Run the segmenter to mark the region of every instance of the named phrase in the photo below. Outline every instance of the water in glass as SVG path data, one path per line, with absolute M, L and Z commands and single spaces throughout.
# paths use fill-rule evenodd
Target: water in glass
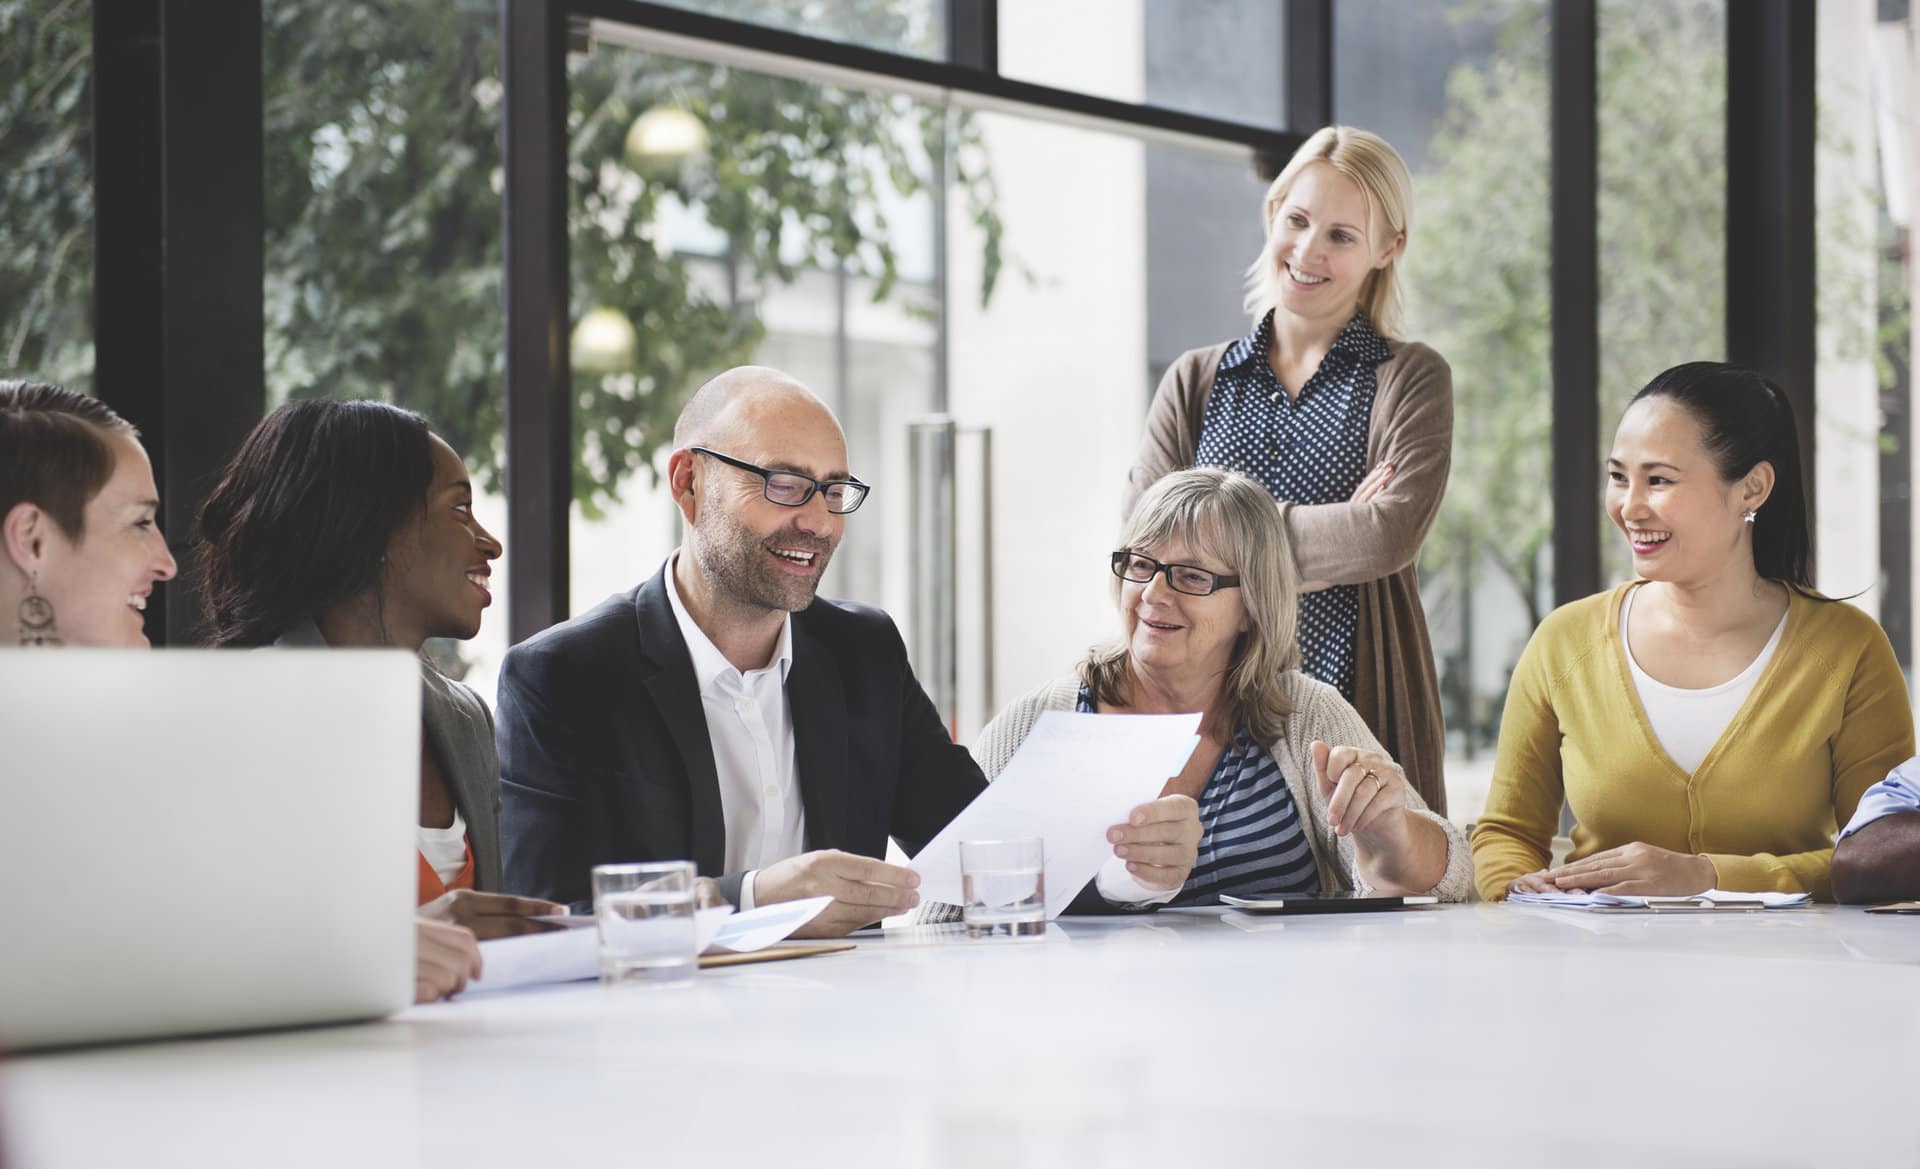
M 637 889 L 602 895 L 596 905 L 599 933 L 602 983 L 613 984 L 634 982 L 662 985 L 691 983 L 697 967 L 693 900 L 687 890 Z

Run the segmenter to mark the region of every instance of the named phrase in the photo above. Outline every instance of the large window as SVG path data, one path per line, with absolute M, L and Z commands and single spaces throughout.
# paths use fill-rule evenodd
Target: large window
M 1285 0 L 1021 0 L 998 5 L 999 67 L 1005 77 L 1122 101 L 1135 102 L 1257 126 L 1280 128 L 1288 125 L 1285 84 Z
M 0 0 L 0 131 L 0 376 L 53 381 L 80 390 L 90 390 L 93 381 L 92 264 L 94 251 L 91 8 L 87 0 Z
M 501 80 L 498 6 L 490 0 L 405 0 L 361 7 L 293 0 L 265 5 L 263 28 L 266 377 L 269 409 L 293 397 L 373 398 L 420 411 L 465 460 L 476 478 L 476 517 L 498 537 L 511 542 L 504 505 L 500 195 Z M 507 636 L 505 559 L 494 564 L 494 603 L 474 641 L 432 645 L 437 662 L 490 697 Z
M 1727 25 L 1725 0 L 1601 0 L 1598 6 L 1597 86 L 1600 311 L 1599 435 L 1602 468 L 1627 401 L 1660 371 L 1684 362 L 1726 360 Z M 1600 524 L 1603 587 L 1632 577 L 1631 556 L 1619 532 L 1604 517 Z M 1601 507 L 1602 483 L 1594 483 L 1594 507 Z
M 1178 351 L 1243 333 L 1239 274 L 1259 246 L 1259 180 L 1250 166 L 1127 137 L 688 61 L 621 44 L 617 32 L 570 65 L 575 456 L 571 606 L 575 613 L 653 573 L 679 538 L 678 515 L 660 484 L 674 416 L 688 393 L 716 370 L 751 360 L 793 373 L 834 406 L 848 432 L 853 469 L 877 487 L 849 527 L 822 591 L 887 607 L 911 638 L 916 617 L 913 551 L 936 535 L 915 525 L 911 425 L 940 410 L 957 420 L 956 731 L 965 739 L 1006 701 L 1071 669 L 1092 643 L 1114 634 L 1106 559 L 1118 526 L 1120 495 L 1153 383 Z M 1139 73 L 1142 59 L 1110 56 L 1090 39 L 1087 66 Z
M 1338 120 L 1375 130 L 1397 146 L 1413 172 L 1415 197 L 1406 263 L 1410 336 L 1433 346 L 1451 364 L 1456 401 L 1452 480 L 1420 559 L 1422 593 L 1440 675 L 1449 754 L 1446 771 L 1449 815 L 1463 822 L 1474 820 L 1484 803 L 1508 680 L 1528 637 L 1551 603 L 1550 390 L 1548 7 L 1544 0 L 1504 0 L 1498 4 L 1407 5 L 1388 0 L 1344 0 L 1335 7 L 1335 110 Z
M 945 0 L 661 0 L 670 5 L 706 14 L 896 53 L 937 59 L 945 56 L 947 40 Z
M 1918 466 L 1914 443 L 1912 306 L 1915 274 L 1911 251 L 1913 182 L 1920 141 L 1914 116 L 1916 50 L 1911 6 L 1860 0 L 1832 0 L 1817 9 L 1816 234 L 1818 286 L 1817 414 L 1812 421 L 1816 459 L 1816 579 L 1822 588 L 1878 615 L 1903 665 L 1912 670 L 1914 593 L 1912 479 Z

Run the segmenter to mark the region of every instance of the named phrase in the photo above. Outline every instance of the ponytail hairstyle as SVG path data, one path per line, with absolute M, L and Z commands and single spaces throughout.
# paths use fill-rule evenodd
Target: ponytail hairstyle
M 1724 483 L 1734 483 L 1763 461 L 1771 464 L 1776 475 L 1773 490 L 1753 521 L 1753 556 L 1758 576 L 1780 582 L 1810 599 L 1829 600 L 1815 591 L 1811 577 L 1811 550 L 1807 509 L 1796 423 L 1791 405 L 1780 386 L 1749 369 L 1724 363 L 1701 361 L 1674 366 L 1653 378 L 1632 400 L 1628 407 L 1650 397 L 1666 397 L 1689 411 L 1701 425 L 1703 443 Z

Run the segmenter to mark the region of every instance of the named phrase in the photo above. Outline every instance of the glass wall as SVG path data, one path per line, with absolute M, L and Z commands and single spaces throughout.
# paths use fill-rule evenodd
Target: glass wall
M 1000 73 L 1009 78 L 1126 102 L 1140 102 L 1240 123 L 1277 128 L 1286 126 L 1285 68 L 1285 0 L 1023 0 L 998 6 Z
M 475 479 L 475 515 L 492 533 L 510 542 L 503 493 L 504 420 L 501 213 L 501 85 L 498 5 L 489 0 L 402 0 L 344 7 L 310 0 L 266 4 L 263 28 L 266 376 L 269 409 L 293 397 L 372 398 L 419 410 L 465 459 Z M 491 698 L 499 660 L 507 647 L 505 559 L 494 563 L 493 604 L 475 641 L 433 645 L 437 661 Z
M 0 181 L 0 378 L 20 377 L 51 381 L 80 390 L 91 390 L 93 370 L 92 279 L 94 244 L 91 5 L 87 0 L 0 0 Z
M 1542 0 L 1407 6 L 1391 0 L 1343 0 L 1335 6 L 1336 119 L 1381 133 L 1400 150 L 1414 176 L 1414 206 L 1406 260 L 1409 337 L 1431 344 L 1452 366 L 1455 401 L 1453 466 L 1445 500 L 1420 557 L 1421 587 L 1438 666 L 1448 735 L 1448 814 L 1464 823 L 1476 818 L 1484 803 L 1508 680 L 1529 635 L 1551 605 L 1549 155 L 1548 5 Z
M 1910 4 L 1867 0 L 1830 0 L 1817 8 L 1816 234 L 1818 289 L 1817 414 L 1813 422 L 1816 459 L 1816 582 L 1825 590 L 1878 615 L 1903 666 L 1912 669 L 1914 600 L 1912 479 L 1916 467 L 1912 402 L 1913 338 L 1912 186 L 1920 134 L 1913 112 L 1916 48 Z
M 1599 438 L 1602 467 L 1627 401 L 1656 374 L 1683 361 L 1725 360 L 1727 36 L 1725 0 L 1600 0 L 1598 7 L 1597 85 L 1600 391 Z M 1603 516 L 1600 522 L 1602 585 L 1608 586 L 1632 577 L 1630 553 L 1616 528 Z M 1595 508 L 1602 507 L 1602 483 L 1594 484 Z
M 1071 669 L 1093 642 L 1113 634 L 1106 557 L 1115 535 L 1122 487 L 1157 374 L 1181 350 L 1243 333 L 1239 274 L 1258 247 L 1260 182 L 1250 166 L 1008 115 L 980 115 L 681 60 L 607 44 L 572 65 L 573 277 L 576 445 L 571 606 L 577 612 L 653 573 L 678 540 L 677 513 L 659 483 L 678 406 L 711 372 L 750 360 L 795 374 L 834 406 L 848 432 L 853 469 L 877 488 L 849 525 L 822 592 L 885 606 L 912 636 L 912 550 L 928 536 L 910 525 L 909 424 L 943 409 L 963 428 L 959 474 L 959 734 L 964 740 L 1006 701 Z M 1092 46 L 1091 58 L 1118 73 L 1140 65 Z M 979 432 L 992 432 L 992 466 L 983 466 Z M 1212 207 L 1231 208 L 1231 226 L 1222 227 Z
M 666 4 L 707 14 L 896 53 L 938 59 L 946 57 L 946 0 L 661 0 Z

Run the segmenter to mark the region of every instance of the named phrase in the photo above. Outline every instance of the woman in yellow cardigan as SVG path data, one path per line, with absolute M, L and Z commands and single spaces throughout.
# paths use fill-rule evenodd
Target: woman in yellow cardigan
M 1557 609 L 1535 630 L 1509 685 L 1489 803 L 1472 836 L 1477 888 L 1489 900 L 1514 892 L 1599 891 L 1625 895 L 1685 895 L 1712 889 L 1803 892 L 1830 899 L 1829 869 L 1836 823 L 1846 823 L 1863 792 L 1914 751 L 1914 728 L 1904 682 L 1885 632 L 1860 609 L 1816 594 L 1810 583 L 1807 519 L 1793 412 L 1779 388 L 1748 370 L 1700 361 L 1664 371 L 1634 398 L 1621 422 L 1608 463 L 1607 513 L 1629 543 L 1638 580 Z M 1563 797 L 1577 822 L 1567 863 L 1547 868 Z

